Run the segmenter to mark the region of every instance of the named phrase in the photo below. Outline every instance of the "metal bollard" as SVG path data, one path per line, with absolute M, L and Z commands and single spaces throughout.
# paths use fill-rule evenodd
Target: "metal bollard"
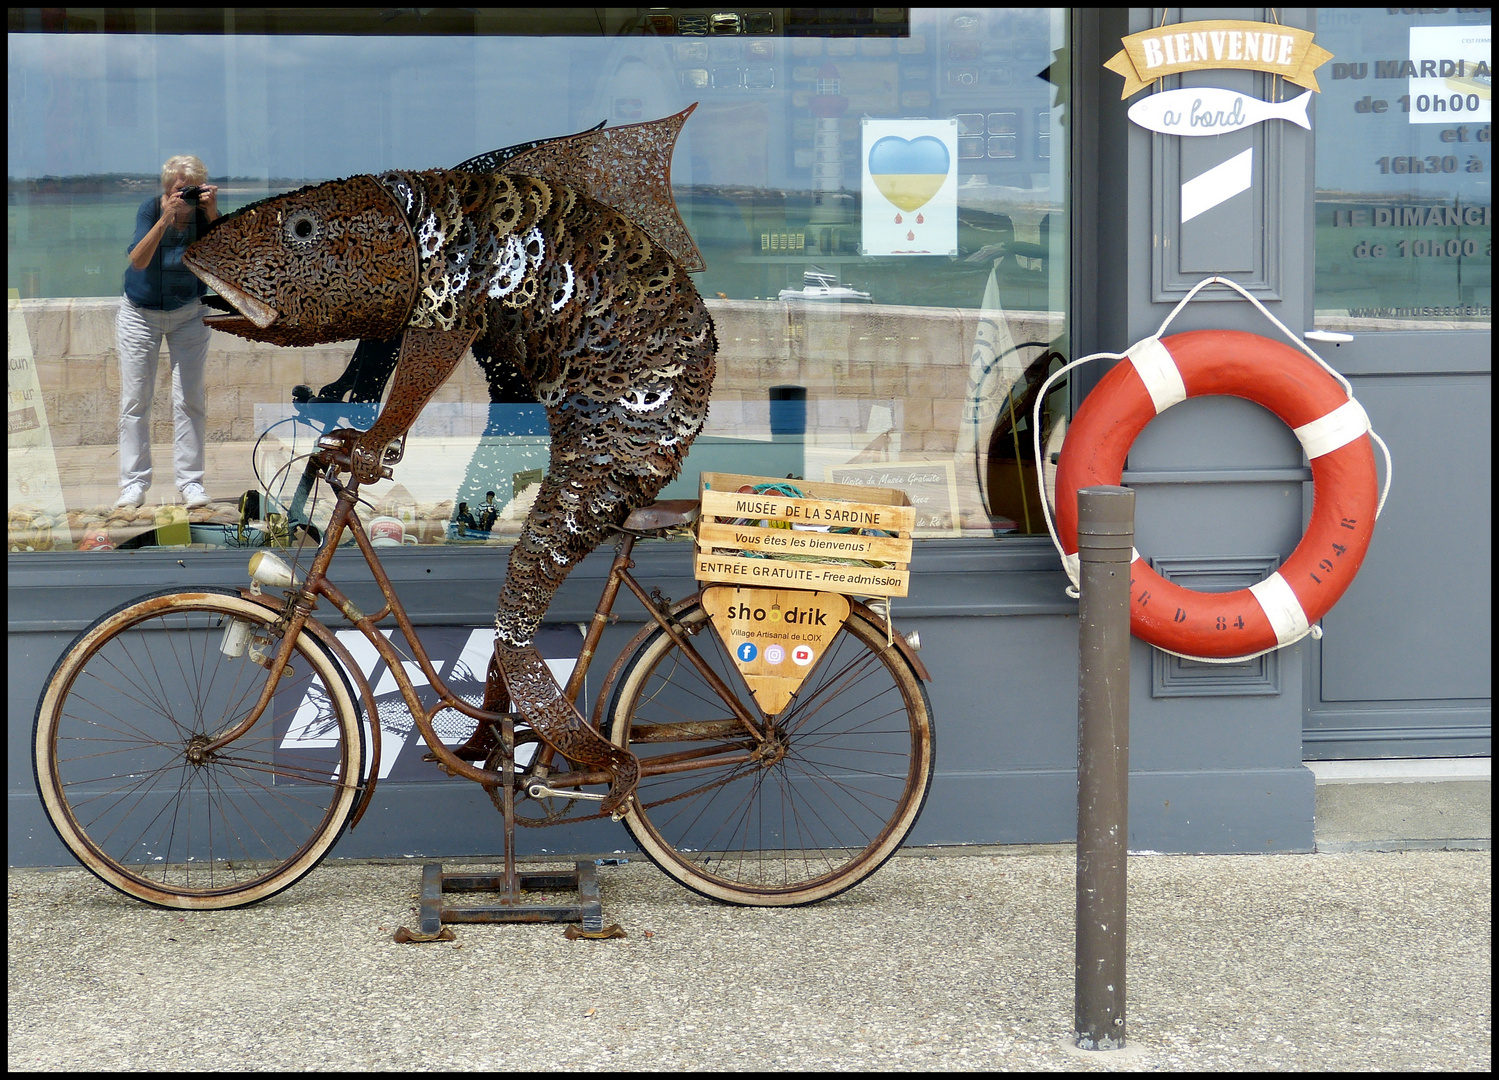
M 1080 1049 L 1115 1050 L 1125 1046 L 1125 967 L 1128 821 L 1129 669 L 1130 644 L 1129 579 L 1134 530 L 1134 492 L 1121 486 L 1098 486 L 1078 491 L 1080 580 L 1078 812 L 1075 965 L 1075 1038 Z

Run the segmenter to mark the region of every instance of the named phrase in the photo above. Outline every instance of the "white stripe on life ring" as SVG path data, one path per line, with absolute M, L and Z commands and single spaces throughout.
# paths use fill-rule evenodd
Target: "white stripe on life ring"
M 1158 338 L 1151 337 L 1142 340 L 1131 347 L 1126 354 L 1145 386 L 1154 404 L 1157 414 L 1188 397 L 1181 374 L 1170 352 L 1163 346 Z
M 1249 589 L 1263 610 L 1276 636 L 1278 645 L 1285 645 L 1299 639 L 1308 631 L 1309 625 L 1306 615 L 1295 593 L 1278 571 Z
M 1336 450 L 1360 437 L 1372 428 L 1366 412 L 1356 400 L 1350 399 L 1341 406 L 1318 419 L 1292 430 L 1301 443 L 1309 460 L 1314 460 L 1319 457 Z

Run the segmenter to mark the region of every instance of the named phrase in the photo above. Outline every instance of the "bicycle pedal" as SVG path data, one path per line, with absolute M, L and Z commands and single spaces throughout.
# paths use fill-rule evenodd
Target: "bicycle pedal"
M 482 761 L 486 759 L 490 750 L 486 748 L 477 748 L 459 747 L 452 751 L 455 757 L 468 761 Z M 423 755 L 422 761 L 434 762 L 438 760 L 435 752 L 429 751 Z
M 423 762 L 436 764 L 438 768 L 450 777 L 461 775 L 450 766 L 438 759 L 434 752 L 428 751 L 421 759 Z

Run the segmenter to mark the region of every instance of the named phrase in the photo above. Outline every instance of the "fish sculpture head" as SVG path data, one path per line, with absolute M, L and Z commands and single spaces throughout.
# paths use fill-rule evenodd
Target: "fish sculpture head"
M 360 338 L 387 339 L 403 331 L 414 307 L 418 288 L 418 244 L 408 220 L 390 193 L 372 176 L 357 176 L 304 188 L 256 202 L 220 218 L 184 253 L 183 264 L 235 309 L 206 317 L 207 325 L 248 339 L 286 346 L 302 346 Z

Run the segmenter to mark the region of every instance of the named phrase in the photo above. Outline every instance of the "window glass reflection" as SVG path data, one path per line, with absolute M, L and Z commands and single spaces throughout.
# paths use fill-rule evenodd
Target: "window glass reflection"
M 1321 8 L 1318 15 L 1317 39 L 1335 58 L 1319 75 L 1322 91 L 1316 118 L 1316 323 L 1319 328 L 1360 331 L 1430 328 L 1489 329 L 1492 300 L 1491 12 L 1487 9 L 1392 9 Z
M 155 533 L 164 484 L 133 515 L 113 506 L 118 390 L 111 329 L 137 206 L 156 188 L 163 159 L 190 152 L 206 162 L 223 211 L 318 180 L 392 169 L 448 168 L 479 153 L 543 137 L 654 119 L 699 103 L 678 144 L 671 175 L 680 210 L 708 264 L 695 279 L 719 327 L 719 373 L 708 426 L 667 498 L 695 496 L 699 470 L 905 486 L 923 509 L 922 536 L 991 536 L 1043 531 L 1034 479 L 1029 396 L 1065 350 L 1067 220 L 1065 138 L 1066 41 L 1061 9 L 781 9 L 706 15 L 658 9 L 600 31 L 509 33 L 502 12 L 470 15 L 471 32 L 387 33 L 377 17 L 359 30 L 271 34 L 227 23 L 217 32 L 164 32 L 169 16 L 138 8 L 132 31 L 28 32 L 9 36 L 9 278 L 13 356 L 21 349 L 35 425 L 19 438 L 36 479 L 9 490 L 12 550 L 151 544 L 177 533 Z M 286 351 L 215 334 L 208 361 L 209 507 L 190 511 L 192 545 L 231 546 L 279 540 L 269 514 L 290 508 L 316 431 L 373 402 L 356 391 L 355 342 Z M 494 543 L 513 539 L 548 451 L 544 415 L 467 360 L 417 424 L 396 478 L 371 490 L 378 515 L 405 522 L 408 543 Z M 919 150 L 945 124 L 953 133 L 946 172 L 881 173 L 938 188 L 911 209 L 872 192 L 864 120 L 905 124 L 894 137 Z M 153 423 L 158 469 L 172 454 L 169 398 L 158 392 Z M 297 399 L 296 387 L 341 387 L 336 406 Z M 871 223 L 905 231 L 872 247 Z M 793 421 L 777 401 L 805 400 Z M 259 517 L 245 509 L 244 492 L 257 491 Z

